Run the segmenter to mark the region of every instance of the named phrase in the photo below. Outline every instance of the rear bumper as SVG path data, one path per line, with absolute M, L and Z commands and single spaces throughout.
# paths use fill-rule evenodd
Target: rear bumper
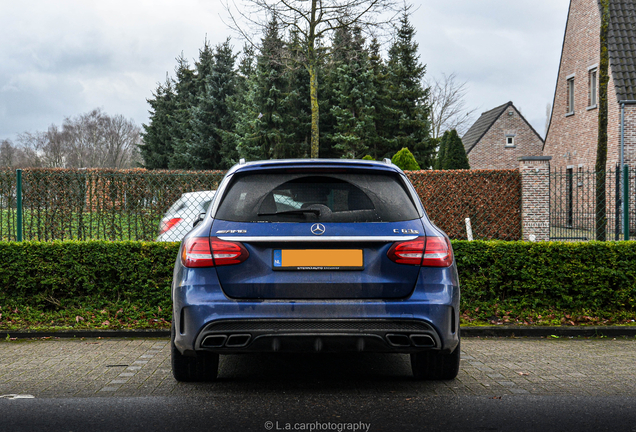
M 441 270 L 422 268 L 419 280 L 410 296 L 404 299 L 383 300 L 371 299 L 331 300 L 242 300 L 228 298 L 221 289 L 213 269 L 186 269 L 177 265 L 172 293 L 173 301 L 173 321 L 175 325 L 175 346 L 182 354 L 193 355 L 198 351 L 210 351 L 222 353 L 285 351 L 315 352 L 320 351 L 355 351 L 409 353 L 433 349 L 452 352 L 459 343 L 459 310 L 460 290 L 455 266 Z
M 204 327 L 197 337 L 194 346 L 196 351 L 203 350 L 222 353 L 257 352 L 312 352 L 372 351 L 377 352 L 416 352 L 423 349 L 439 349 L 441 342 L 437 333 L 429 324 L 421 321 L 398 320 L 224 320 L 214 321 Z
M 292 302 L 272 301 L 250 302 L 227 301 L 221 304 L 184 306 L 175 310 L 174 321 L 176 325 L 175 345 L 183 354 L 191 355 L 198 351 L 209 351 L 221 353 L 260 352 L 332 352 L 352 351 L 408 353 L 432 349 L 448 351 L 454 351 L 459 339 L 458 310 L 452 305 L 427 305 L 408 302 L 355 301 L 323 302 Z

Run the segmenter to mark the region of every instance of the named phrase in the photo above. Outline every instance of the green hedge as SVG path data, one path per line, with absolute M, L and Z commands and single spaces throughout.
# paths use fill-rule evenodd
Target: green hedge
M 462 290 L 462 317 L 469 322 L 474 321 L 556 324 L 632 322 L 636 317 L 636 242 L 590 242 L 582 243 L 548 242 L 537 243 L 490 241 L 453 241 Z
M 49 242 L 0 242 L 0 315 L 0 328 L 49 327 L 102 327 L 106 328 L 163 327 L 168 325 L 171 313 L 170 286 L 175 259 L 178 252 L 179 243 L 80 241 Z
M 179 243 L 76 241 L 61 242 L 0 242 L 0 329 L 69 327 L 82 328 L 129 328 L 168 327 L 170 319 L 170 282 Z M 636 242 L 540 243 L 485 241 L 453 241 L 462 289 L 461 319 L 464 324 L 499 323 L 556 324 L 596 323 L 628 323 L 636 318 Z

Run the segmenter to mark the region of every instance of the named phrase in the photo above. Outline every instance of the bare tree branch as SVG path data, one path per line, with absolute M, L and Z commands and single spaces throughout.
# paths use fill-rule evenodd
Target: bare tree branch
M 442 136 L 445 131 L 455 129 L 461 137 L 473 123 L 473 116 L 476 110 L 466 110 L 466 104 L 465 97 L 468 90 L 466 82 L 458 82 L 455 72 L 449 75 L 443 74 L 441 78 L 434 78 L 426 84 L 430 88 L 429 101 L 431 106 L 430 115 L 432 137 L 435 138 Z

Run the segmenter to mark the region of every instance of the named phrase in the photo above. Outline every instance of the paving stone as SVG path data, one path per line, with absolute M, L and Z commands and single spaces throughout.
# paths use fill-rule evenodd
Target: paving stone
M 39 397 L 108 397 L 162 395 L 238 395 L 250 392 L 261 394 L 314 392 L 335 395 L 348 392 L 375 397 L 379 394 L 414 395 L 512 395 L 516 394 L 609 396 L 636 394 L 636 377 L 633 367 L 636 362 L 636 339 L 584 339 L 464 338 L 462 342 L 462 360 L 458 379 L 451 382 L 417 382 L 410 379 L 410 364 L 408 355 L 326 355 L 304 370 L 304 359 L 314 358 L 297 355 L 291 359 L 277 355 L 237 355 L 221 356 L 219 382 L 207 384 L 177 383 L 171 375 L 169 342 L 143 339 L 74 340 L 0 341 L 0 394 L 27 393 Z

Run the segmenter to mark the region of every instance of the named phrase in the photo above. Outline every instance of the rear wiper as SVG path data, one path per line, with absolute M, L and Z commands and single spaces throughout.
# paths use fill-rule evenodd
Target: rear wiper
M 266 216 L 287 215 L 303 215 L 309 213 L 311 213 L 317 216 L 320 216 L 320 210 L 316 209 L 300 209 L 296 210 L 291 210 L 272 213 L 258 213 L 258 216 Z

